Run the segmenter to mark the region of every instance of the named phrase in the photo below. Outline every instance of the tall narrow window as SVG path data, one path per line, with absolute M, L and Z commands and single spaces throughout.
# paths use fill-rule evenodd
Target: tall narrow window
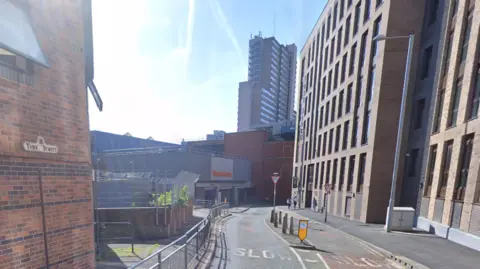
M 356 147 L 357 141 L 357 137 L 358 121 L 358 117 L 357 115 L 354 119 L 353 124 L 351 138 L 351 148 Z
M 337 57 L 340 53 L 341 51 L 342 38 L 343 34 L 343 29 L 341 26 L 338 31 L 337 40 L 337 44 L 336 53 Z
M 341 125 L 339 125 L 336 127 L 335 140 L 335 152 L 338 152 L 340 147 L 341 128 Z
M 344 43 L 344 47 L 345 45 L 346 47 L 349 42 L 350 36 L 351 18 L 351 15 L 350 15 L 346 18 L 345 27 Z
M 334 7 L 333 16 L 333 23 L 332 30 L 335 30 L 336 28 L 337 19 L 338 9 L 338 3 L 335 3 Z
M 472 24 L 472 12 L 469 12 L 467 18 L 466 24 L 463 35 L 463 44 L 461 52 L 461 60 L 462 62 L 466 60 L 467 56 L 468 46 Z
M 327 147 L 327 140 L 328 132 L 325 132 L 323 136 L 322 151 L 322 156 L 325 156 Z
M 333 141 L 334 129 L 332 129 L 334 128 L 330 129 L 329 134 L 328 150 L 328 154 L 331 154 L 333 149 Z
M 322 85 L 321 100 L 323 101 L 325 97 L 326 93 L 326 86 L 327 82 L 326 81 L 327 77 L 325 76 L 324 78 L 323 76 Z
M 435 23 L 437 18 L 438 8 L 439 4 L 439 0 L 430 0 L 429 7 L 429 15 L 428 21 L 429 25 L 431 25 Z
M 335 119 L 336 103 L 336 97 L 335 95 L 332 99 L 332 104 L 331 115 L 330 117 L 332 123 Z
M 446 45 L 447 50 L 446 50 L 444 62 L 443 69 L 443 76 L 446 76 L 448 73 L 449 64 L 451 53 L 453 42 L 453 31 L 449 33 Z
M 331 29 L 331 12 L 328 16 L 327 21 L 327 29 L 326 34 L 327 32 L 326 36 L 327 40 L 329 38 Z
M 375 85 L 375 78 L 376 72 L 375 66 L 372 66 L 370 70 L 368 83 L 369 83 L 367 91 L 367 100 L 366 100 L 369 105 L 371 101 L 372 101 L 374 93 Z
M 351 192 L 352 191 L 354 175 L 355 167 L 355 155 L 351 155 L 349 159 L 348 179 L 347 184 L 347 192 Z
M 317 148 L 317 157 L 320 157 L 321 150 L 322 136 L 321 134 L 318 135 Z
M 360 160 L 358 173 L 357 190 L 355 190 L 359 193 L 362 193 L 363 191 L 364 180 L 365 176 L 366 164 L 366 153 L 362 153 L 361 155 L 360 153 L 360 157 L 359 162 Z
M 364 65 L 366 57 L 366 45 L 368 33 L 368 31 L 365 31 L 363 35 L 362 35 L 360 51 L 359 60 L 359 65 L 360 71 Z
M 428 167 L 427 180 L 426 178 L 425 190 L 424 195 L 430 197 L 431 193 L 431 187 L 433 183 L 433 179 L 434 175 L 435 167 L 437 152 L 437 145 L 432 145 L 430 148 L 429 160 Z
M 328 66 L 328 60 L 329 50 L 328 45 L 325 49 L 325 53 L 323 57 L 324 57 L 324 72 L 325 70 Z
M 380 31 L 382 17 L 380 16 L 375 20 L 374 24 L 374 28 L 373 31 L 372 38 L 374 38 L 379 35 Z M 378 50 L 378 42 L 372 41 L 372 47 L 371 58 L 373 59 L 377 56 Z
M 363 78 L 361 75 L 358 79 L 356 87 L 356 92 L 355 101 L 354 110 L 357 110 L 359 108 L 362 94 L 362 90 Z
M 343 110 L 344 95 L 344 91 L 342 91 L 344 90 L 340 91 L 339 96 L 338 111 L 337 116 L 339 118 L 342 116 Z
M 330 70 L 328 76 L 327 95 L 329 95 L 330 94 L 333 87 L 333 81 L 332 74 L 333 70 Z
M 330 107 L 330 103 L 328 102 L 326 103 L 325 118 L 325 125 L 326 127 L 329 123 L 329 117 Z
M 439 132 L 441 121 L 442 112 L 443 108 L 444 97 L 445 91 L 443 90 L 441 90 L 437 99 L 437 104 L 435 112 L 435 116 L 433 126 L 433 131 L 431 132 L 435 133 Z
M 377 8 L 382 4 L 384 0 L 376 0 L 376 8 Z
M 349 121 L 346 121 L 344 124 L 343 135 L 342 150 L 346 150 L 347 149 L 348 139 L 349 123 Z
M 315 170 L 315 176 L 314 185 L 314 189 L 317 189 L 318 185 L 319 177 L 319 163 L 316 163 Z
M 344 14 L 345 4 L 345 0 L 340 0 L 339 15 L 339 20 L 341 20 L 343 18 Z
M 338 85 L 339 69 L 339 62 L 337 62 L 335 66 L 334 75 L 333 87 L 334 91 L 336 89 Z
M 346 114 L 350 113 L 351 109 L 352 95 L 353 85 L 351 82 L 347 87 L 347 92 L 345 108 L 345 112 Z
M 331 160 L 327 161 L 326 170 L 326 178 L 325 183 L 328 184 L 329 184 L 331 180 L 330 181 L 331 177 L 331 173 L 330 175 L 331 169 L 330 171 L 331 167 L 331 161 L 329 161 Z
M 364 145 L 368 144 L 369 133 L 370 125 L 370 110 L 369 110 L 365 113 L 364 120 L 362 134 L 362 145 Z
M 319 189 L 322 189 L 324 185 L 325 169 L 325 162 L 323 161 L 321 162 L 320 177 L 320 182 Z
M 349 76 L 353 74 L 355 69 L 355 65 L 356 49 L 357 45 L 358 44 L 354 43 L 351 48 L 350 58 L 349 67 Z
M 319 120 L 320 128 L 324 127 L 323 126 L 323 119 L 324 113 L 324 109 L 323 105 L 320 109 L 320 113 Z
M 470 163 L 473 146 L 473 139 L 474 137 L 472 133 L 468 135 L 464 136 L 463 140 L 460 164 L 460 169 L 457 180 L 455 186 L 454 196 L 453 199 L 455 200 L 459 200 L 463 201 L 465 193 L 466 185 L 468 177 Z
M 422 76 L 422 79 L 424 79 L 428 77 L 430 68 L 430 64 L 432 55 L 433 48 L 434 47 L 430 46 L 424 51 L 423 60 Z
M 341 158 L 340 164 L 339 177 L 339 191 L 343 191 L 344 179 L 345 175 L 346 157 L 342 158 Z
M 369 20 L 370 16 L 370 12 L 371 0 L 365 0 L 364 13 L 364 20 L 363 18 L 364 23 Z
M 415 129 L 419 129 L 422 128 L 423 122 L 423 116 L 425 109 L 425 99 L 421 99 L 421 100 L 416 101 L 416 116 L 414 120 L 414 127 Z
M 346 76 L 346 72 L 347 60 L 348 56 L 347 53 L 345 53 L 342 60 L 341 71 L 340 79 L 340 83 L 343 83 L 345 80 Z
M 480 65 L 477 71 L 475 81 L 475 85 L 471 92 L 469 110 L 469 119 L 473 119 L 477 118 L 478 114 L 480 99 Z
M 451 159 L 453 144 L 453 140 L 450 140 L 445 142 L 443 154 L 443 160 L 440 177 L 440 182 L 437 194 L 437 197 L 444 198 L 445 198 L 445 194 L 448 181 Z
M 357 33 L 359 28 L 359 24 L 361 11 L 361 2 L 359 1 L 357 5 L 355 7 L 354 19 L 353 32 L 354 37 Z
M 335 41 L 335 37 L 332 37 L 330 47 L 330 63 L 333 63 L 334 57 Z
M 338 159 L 334 159 L 333 161 L 332 176 L 331 188 L 332 190 L 336 190 L 336 183 L 337 173 L 338 163 Z
M 447 127 L 451 127 L 455 125 L 456 125 L 458 113 L 462 84 L 462 78 L 458 79 L 455 87 L 453 91 L 451 109 L 450 107 L 449 115 L 450 113 L 448 120 Z

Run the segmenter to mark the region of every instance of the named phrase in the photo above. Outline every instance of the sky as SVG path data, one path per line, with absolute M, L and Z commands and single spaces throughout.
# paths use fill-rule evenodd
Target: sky
M 152 136 L 155 140 L 178 143 L 184 140 L 199 140 L 215 130 L 236 131 L 237 119 L 238 83 L 247 79 L 248 43 L 250 36 L 261 32 L 264 37 L 274 36 L 282 44 L 295 43 L 300 52 L 327 0 L 93 0 L 93 19 L 95 70 L 95 82 L 104 104 L 103 111 L 99 112 L 89 94 L 90 129 L 121 134 L 128 132 L 137 137 L 145 138 Z

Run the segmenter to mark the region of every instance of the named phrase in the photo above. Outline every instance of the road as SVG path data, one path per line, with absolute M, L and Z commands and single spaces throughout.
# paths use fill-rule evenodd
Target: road
M 313 222 L 309 224 L 308 242 L 315 246 L 315 250 L 302 247 L 298 239 L 293 235 L 282 235 L 281 230 L 272 226 L 265 218 L 272 208 L 253 208 L 241 214 L 234 214 L 223 221 L 222 230 L 218 238 L 216 255 L 209 269 L 275 269 L 279 268 L 312 269 L 335 269 L 352 268 L 356 269 L 387 268 L 401 268 L 388 259 L 385 254 L 373 247 L 364 244 L 337 231 Z

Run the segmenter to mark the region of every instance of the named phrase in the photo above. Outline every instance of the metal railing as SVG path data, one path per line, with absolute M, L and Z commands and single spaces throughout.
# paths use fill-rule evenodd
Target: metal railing
M 197 199 L 195 201 L 195 207 L 198 208 L 212 208 L 214 206 L 215 202 L 216 201 L 211 200 L 207 200 Z
M 132 269 L 138 268 L 161 269 L 178 269 L 183 268 L 187 269 L 197 259 L 208 241 L 209 236 L 212 230 L 215 219 L 220 216 L 225 216 L 229 211 L 229 203 L 222 203 L 212 207 L 207 217 L 206 217 L 179 238 L 150 255 L 140 262 L 129 268 Z

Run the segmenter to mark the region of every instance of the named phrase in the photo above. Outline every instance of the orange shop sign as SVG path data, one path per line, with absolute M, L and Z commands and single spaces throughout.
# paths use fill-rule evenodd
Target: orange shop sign
M 233 174 L 232 172 L 228 172 L 222 171 L 212 170 L 212 176 L 217 177 L 225 177 L 230 178 L 234 175 Z

